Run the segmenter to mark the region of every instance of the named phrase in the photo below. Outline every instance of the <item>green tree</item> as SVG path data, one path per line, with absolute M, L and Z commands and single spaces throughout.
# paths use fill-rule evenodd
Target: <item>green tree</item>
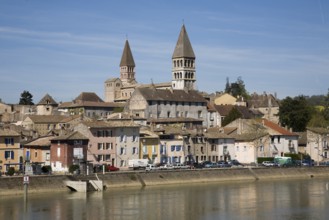
M 34 105 L 33 100 L 33 95 L 28 91 L 24 90 L 21 94 L 21 95 L 19 103 L 21 105 Z
M 322 112 L 323 116 L 325 120 L 329 121 L 329 90 L 328 88 L 328 92 L 327 94 L 324 98 L 324 108 Z
M 236 82 L 232 83 L 229 83 L 229 79 L 227 77 L 227 80 L 225 88 L 225 92 L 230 94 L 235 97 L 241 96 L 246 99 L 249 99 L 249 95 L 245 88 L 245 86 L 244 82 L 241 77 L 238 77 Z
M 313 111 L 313 107 L 309 105 L 305 97 L 303 96 L 299 96 L 294 98 L 288 97 L 287 97 L 281 101 L 278 116 L 279 114 L 279 120 L 282 126 L 287 126 L 297 132 L 300 131 L 305 131 L 308 123 L 311 119 Z
M 238 110 L 236 107 L 233 107 L 229 113 L 224 119 L 222 123 L 222 126 L 224 126 L 237 119 L 242 117 L 242 115 Z

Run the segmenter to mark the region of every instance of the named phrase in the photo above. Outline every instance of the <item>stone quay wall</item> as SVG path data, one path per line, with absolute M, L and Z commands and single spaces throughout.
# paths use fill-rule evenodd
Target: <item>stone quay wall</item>
M 102 180 L 105 189 L 108 189 L 122 187 L 139 187 L 162 185 L 187 184 L 196 183 L 227 182 L 269 180 L 292 179 L 321 178 L 329 178 L 329 167 L 303 167 L 299 168 L 240 168 L 218 169 L 205 169 L 183 170 L 153 171 L 149 172 L 143 171 L 114 172 L 102 174 L 102 173 L 87 175 L 52 175 L 30 176 L 29 178 L 28 193 L 61 192 L 70 190 L 65 186 L 65 181 L 70 180 L 76 181 L 97 180 Z M 24 194 L 23 176 L 5 177 L 3 175 L 0 179 L 0 195 Z

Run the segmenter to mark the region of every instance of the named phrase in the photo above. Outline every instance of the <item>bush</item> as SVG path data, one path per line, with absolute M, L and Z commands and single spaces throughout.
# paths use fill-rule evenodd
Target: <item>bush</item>
M 7 173 L 9 176 L 13 176 L 15 172 L 15 168 L 11 167 L 10 166 L 7 172 Z
M 52 169 L 51 170 L 51 166 L 47 165 L 48 166 L 43 166 L 41 169 L 43 173 L 51 173 Z
M 73 164 L 75 165 L 71 165 L 69 168 L 69 172 L 73 174 L 74 172 L 75 171 L 79 169 L 79 165 Z

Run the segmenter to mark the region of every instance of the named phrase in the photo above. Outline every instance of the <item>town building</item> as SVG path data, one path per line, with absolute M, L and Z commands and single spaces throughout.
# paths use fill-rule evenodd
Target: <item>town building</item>
M 108 164 L 113 165 L 119 167 L 128 167 L 128 159 L 139 159 L 139 126 L 135 124 L 130 121 L 122 120 L 115 120 L 107 122 L 105 121 L 99 121 L 83 122 L 75 126 L 74 130 L 81 133 L 89 139 L 89 144 L 87 150 L 87 160 L 94 165 L 99 165 Z
M 20 134 L 14 131 L 7 129 L 0 129 L 0 171 L 3 173 L 7 172 L 10 167 L 12 167 L 17 171 L 22 171 L 23 169 L 23 150 L 20 145 Z
M 317 166 L 318 165 L 329 160 L 329 130 L 328 128 L 314 127 L 308 127 L 306 133 L 307 140 L 306 149 L 305 148 L 306 152 L 315 162 Z
M 80 162 L 86 164 L 87 160 L 87 156 L 88 138 L 76 131 L 63 135 L 51 139 L 50 156 L 51 167 L 53 172 L 61 173 L 65 173 L 69 171 L 70 166 L 75 164 L 80 166 Z
M 276 97 L 271 94 L 268 94 L 264 92 L 265 93 L 260 95 L 255 93 L 251 95 L 250 99 L 247 102 L 247 106 L 251 109 L 255 109 L 259 111 L 263 114 L 263 118 L 264 118 L 271 121 L 275 123 L 279 123 L 279 119 L 278 115 L 279 111 L 279 102 Z
M 36 105 L 36 114 L 39 115 L 52 115 L 54 114 L 54 110 L 58 107 L 58 103 L 48 94 L 46 94 Z
M 107 116 L 116 111 L 122 111 L 123 105 L 124 104 L 109 102 L 105 102 L 96 94 L 92 92 L 83 92 L 71 102 L 65 102 L 59 105 L 58 109 L 63 112 L 69 115 L 83 115 L 90 118 L 97 119 L 105 119 Z

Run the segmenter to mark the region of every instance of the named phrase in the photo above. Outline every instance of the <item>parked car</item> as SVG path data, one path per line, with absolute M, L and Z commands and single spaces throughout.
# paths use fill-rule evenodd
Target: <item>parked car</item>
M 273 167 L 277 165 L 273 162 L 271 161 L 270 161 L 263 161 L 262 164 L 263 166 L 268 167 Z
M 243 163 L 242 165 L 238 160 L 230 160 L 232 161 L 228 161 L 228 162 L 231 166 L 238 167 L 244 167 Z
M 147 164 L 146 169 L 146 171 L 151 171 L 158 170 L 161 168 L 153 164 Z
M 119 168 L 112 165 L 110 165 L 107 167 L 108 171 L 112 172 L 121 170 Z
M 227 167 L 231 167 L 231 164 L 227 163 L 229 162 L 223 161 L 219 161 L 217 162 L 218 166 L 219 167 L 223 168 Z
M 164 170 L 171 170 L 175 168 L 170 164 L 163 164 L 165 165 L 161 165 L 159 168 L 159 169 Z
M 186 169 L 190 168 L 190 166 L 179 163 L 175 163 L 177 164 L 173 164 L 173 168 L 176 169 Z

